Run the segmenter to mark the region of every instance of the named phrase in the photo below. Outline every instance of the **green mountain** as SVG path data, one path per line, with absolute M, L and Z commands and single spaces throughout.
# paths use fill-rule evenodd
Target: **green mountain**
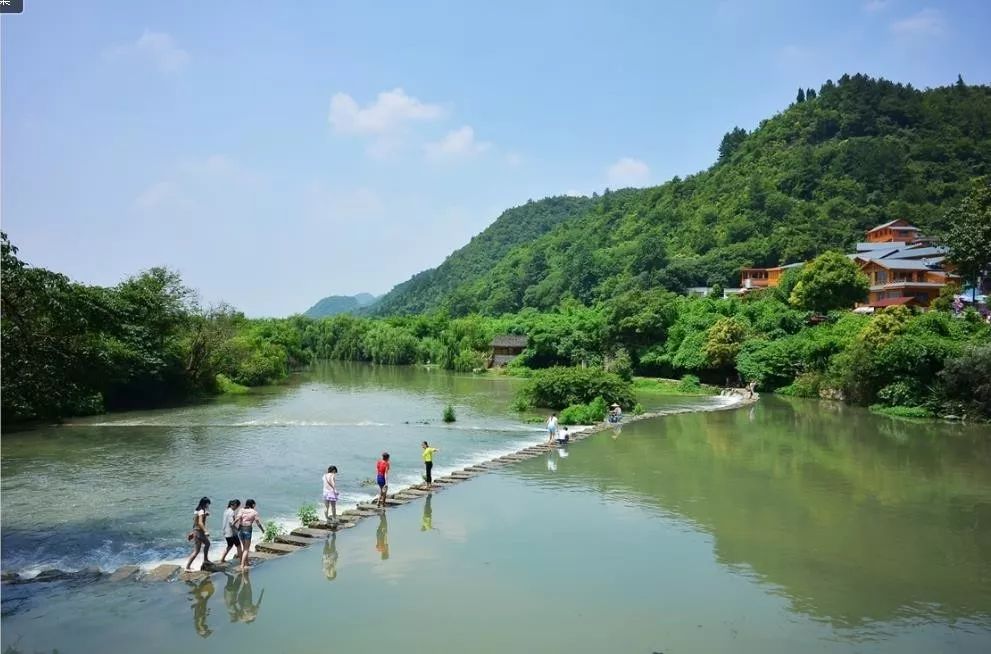
M 305 316 L 316 319 L 346 313 L 355 313 L 361 310 L 374 305 L 378 298 L 368 293 L 360 293 L 354 296 L 329 296 L 322 299 L 304 312 Z
M 967 86 L 961 79 L 953 86 L 923 90 L 857 74 L 802 92 L 794 103 L 750 132 L 736 127 L 722 139 L 717 160 L 708 170 L 652 188 L 614 191 L 590 198 L 551 198 L 512 209 L 438 267 L 419 274 L 394 288 L 376 307 L 376 313 L 409 313 L 444 308 L 456 316 L 475 311 L 495 315 L 528 307 L 548 310 L 569 297 L 590 304 L 633 288 L 665 287 L 677 291 L 695 285 L 739 286 L 739 267 L 773 265 L 804 260 L 827 249 L 848 249 L 870 227 L 895 218 L 906 218 L 931 235 L 944 230 L 944 212 L 965 196 L 972 178 L 991 173 L 991 86 Z
M 464 285 L 474 283 L 485 275 L 515 247 L 531 242 L 559 225 L 584 215 L 593 204 L 592 198 L 560 196 L 529 202 L 524 205 L 506 210 L 487 228 L 462 248 L 454 252 L 438 267 L 421 272 L 397 286 L 381 298 L 374 308 L 374 312 L 379 314 L 418 313 L 440 306 L 452 292 Z

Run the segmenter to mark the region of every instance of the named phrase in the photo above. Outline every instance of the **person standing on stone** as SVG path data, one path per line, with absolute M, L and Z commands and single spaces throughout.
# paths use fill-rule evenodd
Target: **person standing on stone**
M 437 448 L 431 447 L 429 446 L 427 441 L 422 441 L 422 447 L 423 451 L 422 453 L 425 469 L 425 480 L 428 485 L 432 485 L 432 478 L 433 456 L 438 451 Z
M 201 569 L 209 566 L 208 552 L 210 547 L 209 535 L 206 526 L 206 519 L 209 515 L 210 499 L 207 497 L 202 497 L 197 506 L 194 512 L 194 519 L 193 528 L 187 537 L 193 544 L 193 551 L 186 564 L 185 571 L 191 571 L 190 567 L 202 548 L 203 554 L 203 561 Z
M 337 523 L 336 508 L 336 504 L 339 498 L 339 494 L 336 487 L 337 466 L 328 466 L 327 472 L 323 476 L 323 498 L 325 505 L 325 520 L 329 522 Z
M 547 422 L 547 427 L 549 438 L 549 443 L 554 444 L 558 428 L 558 420 L 556 413 L 551 415 Z
M 256 503 L 254 499 L 247 499 L 243 508 L 238 513 L 235 521 L 242 546 L 242 552 L 240 570 L 247 570 L 248 564 L 249 553 L 252 537 L 253 527 L 256 523 L 263 532 L 265 528 L 256 507 Z
M 242 547 L 241 542 L 234 525 L 236 514 L 241 505 L 240 499 L 231 499 L 223 515 L 223 534 L 226 544 L 226 548 L 220 559 L 220 563 L 224 563 L 232 548 L 236 548 L 236 560 L 240 560 L 242 553 Z
M 385 452 L 377 463 L 376 468 L 376 481 L 379 488 L 379 494 L 378 503 L 380 508 L 384 508 L 388 487 L 388 474 L 391 466 L 389 453 Z

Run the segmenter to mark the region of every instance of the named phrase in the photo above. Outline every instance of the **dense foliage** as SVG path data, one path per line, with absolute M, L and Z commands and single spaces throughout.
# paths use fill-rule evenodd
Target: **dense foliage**
M 808 310 L 823 313 L 834 310 L 854 308 L 855 303 L 867 300 L 869 288 L 869 280 L 856 263 L 839 252 L 826 252 L 803 266 L 795 275 L 795 284 L 790 295 L 790 301 L 794 306 Z
M 16 248 L 2 235 L 2 405 L 4 422 L 98 413 L 104 410 L 156 406 L 184 400 L 191 396 L 282 379 L 290 367 L 310 361 L 299 345 L 299 331 L 292 320 L 249 321 L 228 307 L 202 310 L 176 273 L 156 267 L 110 288 L 81 285 L 57 273 L 27 265 L 18 258 Z
M 706 171 L 653 188 L 608 192 L 560 210 L 566 198 L 543 200 L 518 209 L 555 215 L 538 229 L 516 229 L 508 213 L 436 269 L 427 271 L 396 287 L 379 304 L 380 313 L 405 313 L 444 309 L 456 316 L 476 312 L 494 316 L 528 307 L 549 311 L 568 297 L 590 305 L 627 292 L 664 288 L 679 292 L 686 287 L 716 283 L 728 288 L 739 286 L 739 267 L 773 265 L 805 260 L 828 250 L 848 251 L 867 229 L 894 218 L 905 218 L 931 234 L 942 234 L 949 222 L 944 213 L 970 191 L 972 178 L 991 172 L 991 87 L 959 85 L 920 91 L 908 86 L 858 75 L 845 75 L 764 122 L 750 134 L 736 127 L 722 140 L 718 162 Z
M 950 251 L 950 256 L 956 266 L 957 271 L 965 281 L 972 284 L 976 294 L 976 281 L 979 277 L 991 275 L 991 175 L 975 181 L 972 191 L 958 206 L 950 209 L 947 213 L 947 225 L 944 235 L 944 240 Z
M 588 404 L 598 400 L 604 400 L 607 405 L 615 402 L 623 406 L 632 407 L 635 402 L 631 383 L 612 373 L 596 368 L 556 367 L 535 371 L 520 390 L 518 406 L 544 407 L 559 409 L 573 405 Z
M 528 243 L 545 234 L 558 225 L 583 215 L 593 203 L 589 198 L 562 196 L 548 198 L 535 202 L 531 200 L 527 204 L 507 210 L 491 225 L 462 248 L 454 252 L 439 267 L 419 273 L 381 298 L 373 309 L 377 314 L 418 313 L 441 306 L 446 299 L 457 293 L 460 288 L 483 277 L 514 247 Z M 536 262 L 529 273 L 535 281 L 544 272 Z

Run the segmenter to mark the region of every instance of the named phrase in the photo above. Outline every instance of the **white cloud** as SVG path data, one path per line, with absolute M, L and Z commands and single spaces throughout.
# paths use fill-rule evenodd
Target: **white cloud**
M 863 4 L 863 10 L 870 13 L 874 13 L 882 11 L 892 4 L 890 0 L 869 0 Z
M 344 93 L 337 93 L 331 99 L 328 119 L 336 132 L 350 134 L 381 135 L 390 133 L 400 129 L 406 122 L 432 120 L 443 117 L 445 113 L 442 107 L 438 105 L 425 103 L 406 94 L 401 87 L 388 91 L 380 92 L 375 101 L 362 108 L 351 95 Z
M 451 131 L 438 141 L 425 144 L 424 148 L 428 159 L 435 161 L 451 160 L 468 158 L 483 153 L 491 147 L 490 143 L 476 140 L 473 128 L 467 125 Z
M 504 157 L 506 164 L 513 167 L 518 166 L 522 164 L 524 160 L 523 156 L 518 153 L 514 152 L 509 152 Z
M 936 9 L 926 8 L 909 17 L 893 22 L 890 27 L 891 31 L 897 35 L 910 37 L 919 36 L 937 36 L 943 34 L 946 28 L 946 23 L 942 12 Z
M 180 72 L 192 59 L 188 52 L 178 46 L 171 35 L 161 32 L 153 32 L 146 29 L 137 40 L 128 44 L 113 47 L 106 53 L 112 58 L 136 58 L 148 60 L 156 66 L 162 73 L 173 74 Z
M 609 167 L 606 172 L 609 186 L 615 188 L 620 188 L 642 186 L 647 185 L 650 171 L 648 165 L 640 160 L 629 157 L 623 157 Z

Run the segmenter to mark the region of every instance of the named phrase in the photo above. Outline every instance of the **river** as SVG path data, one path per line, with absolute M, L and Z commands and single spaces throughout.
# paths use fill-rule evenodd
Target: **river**
M 991 648 L 991 434 L 988 427 L 897 421 L 843 405 L 765 397 L 753 408 L 668 416 L 627 426 L 462 484 L 392 511 L 285 560 L 266 563 L 245 578 L 217 575 L 204 584 L 121 584 L 64 582 L 3 587 L 4 651 L 207 651 L 364 651 L 399 648 L 404 651 L 719 652 L 983 652 Z M 320 471 L 337 464 L 348 501 L 370 497 L 365 481 L 383 448 L 394 454 L 396 483 L 418 481 L 420 440 L 438 445 L 441 472 L 543 440 L 542 430 L 507 410 L 516 383 L 513 379 L 456 375 L 434 370 L 329 364 L 294 378 L 289 385 L 195 407 L 85 419 L 60 427 L 3 435 L 3 569 L 28 571 L 48 566 L 77 567 L 180 559 L 195 500 L 204 493 L 218 500 L 253 495 L 265 516 L 291 524 L 296 507 L 318 495 Z M 718 398 L 670 398 L 657 407 L 712 406 Z M 448 402 L 456 408 L 458 422 L 444 426 L 439 417 Z

